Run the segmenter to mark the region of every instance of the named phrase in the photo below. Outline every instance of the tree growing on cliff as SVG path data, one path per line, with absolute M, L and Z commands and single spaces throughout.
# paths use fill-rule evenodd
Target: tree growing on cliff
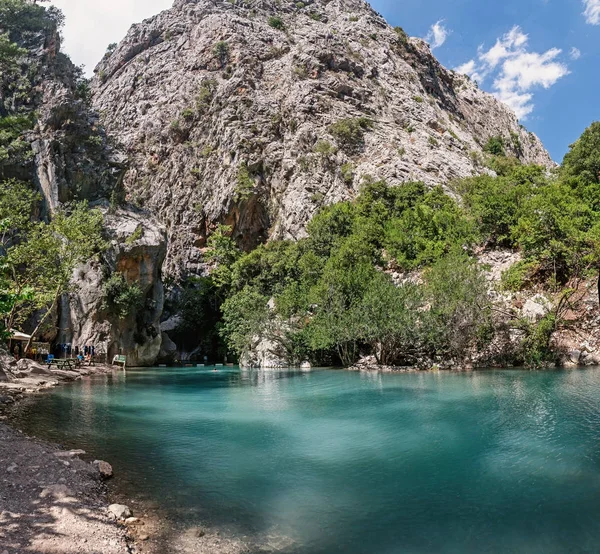
M 55 310 L 62 294 L 69 292 L 74 269 L 79 265 L 91 259 L 106 247 L 102 234 L 103 215 L 97 210 L 90 210 L 86 203 L 79 203 L 68 212 L 63 210 L 55 213 L 50 223 L 38 222 L 27 224 L 25 230 L 12 226 L 11 233 L 19 239 L 6 249 L 3 258 L 5 266 L 4 276 L 8 283 L 8 292 L 17 299 L 5 319 L 5 327 L 9 329 L 25 320 L 35 313 L 37 324 L 32 334 L 34 336 L 41 330 Z M 30 296 L 23 295 L 27 291 L 32 291 Z

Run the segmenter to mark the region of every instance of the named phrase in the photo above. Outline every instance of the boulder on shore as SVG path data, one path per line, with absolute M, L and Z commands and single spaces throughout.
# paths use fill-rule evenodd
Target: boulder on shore
M 128 506 L 124 505 L 117 504 L 113 504 L 108 507 L 109 514 L 110 513 L 120 520 L 124 520 L 133 516 L 132 512 Z
M 105 480 L 109 479 L 113 477 L 113 469 L 111 465 L 107 462 L 100 460 L 96 460 L 92 463 L 97 468 L 99 472 L 101 477 Z

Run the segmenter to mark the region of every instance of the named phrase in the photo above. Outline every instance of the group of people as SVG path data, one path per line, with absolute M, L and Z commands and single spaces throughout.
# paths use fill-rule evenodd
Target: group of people
M 73 357 L 82 362 L 84 361 L 89 362 L 93 361 L 96 354 L 96 350 L 94 345 L 90 346 L 86 345 L 82 347 L 68 343 L 64 344 L 56 344 L 54 348 L 54 354 L 56 358 L 64 357 L 65 358 L 69 358 Z

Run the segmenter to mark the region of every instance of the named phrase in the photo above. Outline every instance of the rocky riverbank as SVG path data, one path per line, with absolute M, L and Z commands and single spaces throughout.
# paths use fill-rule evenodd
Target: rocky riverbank
M 124 504 L 110 503 L 115 493 L 107 487 L 97 465 L 79 459 L 86 452 L 62 450 L 56 446 L 27 436 L 0 421 L 0 554 L 13 554 L 29 552 L 39 554 L 163 554 L 171 553 L 238 554 L 251 551 L 241 542 L 220 536 L 219 532 L 199 527 L 178 529 L 160 516 L 159 512 L 148 511 L 148 507 L 133 501 L 134 511 Z
M 219 530 L 203 526 L 190 527 L 168 520 L 157 505 L 125 497 L 115 486 L 108 487 L 106 482 L 112 475 L 112 468 L 105 462 L 83 460 L 90 457 L 82 450 L 67 450 L 24 434 L 10 425 L 10 412 L 17 402 L 65 383 L 113 372 L 113 367 L 102 365 L 70 371 L 50 370 L 29 360 L 14 361 L 6 352 L 0 350 L 0 554 L 14 554 L 22 552 L 68 554 L 239 554 L 258 551 L 267 552 L 274 549 L 263 546 L 250 546 L 246 541 L 223 536 Z
M 17 362 L 4 352 L 0 351 L 0 419 L 0 483 L 0 552 L 10 554 L 22 552 L 76 554 L 121 554 L 134 552 L 132 538 L 108 508 L 107 491 L 104 481 L 111 473 L 104 463 L 91 464 L 80 459 L 84 451 L 64 451 L 53 445 L 29 437 L 7 425 L 7 413 L 14 404 L 25 397 L 89 375 L 111 372 L 111 368 L 107 366 L 83 368 L 72 371 L 50 370 L 46 367 L 26 359 Z
M 107 492 L 98 471 L 94 466 L 79 459 L 75 453 L 61 451 L 55 446 L 30 438 L 0 422 L 0 498 L 1 502 L 0 523 L 0 544 L 2 553 L 13 554 L 25 552 L 73 554 L 122 554 L 134 551 L 126 529 L 118 524 L 115 517 L 107 508 Z

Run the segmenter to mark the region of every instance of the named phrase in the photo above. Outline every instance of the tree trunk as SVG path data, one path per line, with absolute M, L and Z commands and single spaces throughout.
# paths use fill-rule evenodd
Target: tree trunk
M 60 294 L 60 289 L 57 289 L 53 302 L 51 306 L 47 311 L 38 324 L 32 333 L 30 338 L 27 343 L 25 349 L 25 354 L 30 348 L 33 340 L 35 336 L 42 326 L 45 323 L 49 316 L 57 305 Z

